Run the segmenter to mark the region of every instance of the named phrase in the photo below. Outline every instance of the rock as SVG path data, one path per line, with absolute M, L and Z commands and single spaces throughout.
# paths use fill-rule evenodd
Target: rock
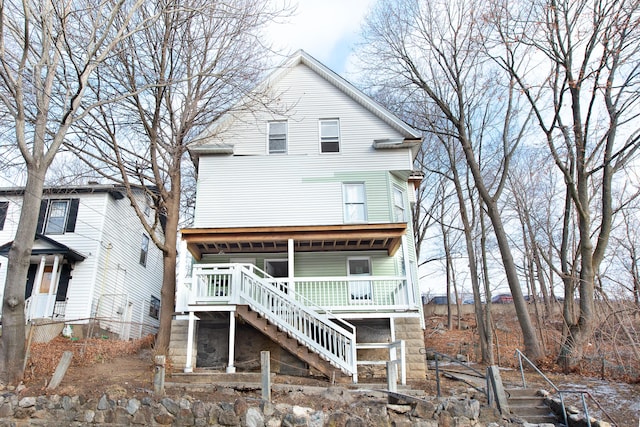
M 262 401 L 260 405 L 261 410 L 264 415 L 264 416 L 269 417 L 273 415 L 276 411 L 276 409 L 274 405 L 270 402 L 264 401 Z
M 348 403 L 353 403 L 353 398 L 348 390 L 344 388 L 340 387 L 329 387 L 325 392 L 321 394 L 321 398 L 333 401 Z
M 349 415 L 343 412 L 337 411 L 339 412 L 334 412 L 329 415 L 326 423 L 326 427 L 345 427 L 347 422 L 349 418 Z
M 450 400 L 446 407 L 446 411 L 450 413 L 452 417 L 464 417 L 475 420 L 478 419 L 480 411 L 480 405 L 479 401 L 475 400 L 463 399 L 458 399 L 454 400 Z
M 84 413 L 83 421 L 86 423 L 93 423 L 96 414 L 95 411 L 91 410 L 85 410 Z
M 133 415 L 137 412 L 140 407 L 140 402 L 137 398 L 133 398 L 128 400 L 126 408 L 127 412 L 131 415 Z
M 308 417 L 304 416 L 297 416 L 292 413 L 288 413 L 283 417 L 282 422 L 282 427 L 302 427 L 307 426 Z
M 173 400 L 167 397 L 165 397 L 161 399 L 160 403 L 169 413 L 173 415 L 177 415 L 180 409 L 179 405 Z
M 239 398 L 235 400 L 233 409 L 234 409 L 235 414 L 240 417 L 243 417 L 246 413 L 248 409 L 248 405 L 247 401 L 243 398 Z
M 414 406 L 412 412 L 411 411 L 412 416 L 424 419 L 430 419 L 433 417 L 436 410 L 436 406 L 432 402 L 428 401 L 418 401 Z
M 207 416 L 207 409 L 204 403 L 204 402 L 198 400 L 198 401 L 193 402 L 192 407 L 192 411 L 195 418 L 206 418 Z
M 111 405 L 110 404 L 106 394 L 103 394 L 98 403 L 97 408 L 99 410 L 104 410 L 109 409 Z
M 21 408 L 29 408 L 35 406 L 36 402 L 36 398 L 34 397 L 24 397 L 24 398 L 20 400 L 18 406 Z
M 404 414 L 412 410 L 410 405 L 407 405 L 387 404 L 387 409 L 391 410 L 397 413 Z
M 245 423 L 244 423 L 246 427 L 261 427 L 265 426 L 263 414 L 256 408 L 252 407 L 247 410 L 246 414 Z

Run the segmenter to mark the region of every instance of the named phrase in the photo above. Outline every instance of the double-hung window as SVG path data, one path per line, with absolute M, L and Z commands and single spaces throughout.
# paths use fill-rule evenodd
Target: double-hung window
M 149 243 L 149 237 L 145 234 L 143 234 L 142 237 L 141 247 L 140 254 L 139 263 L 144 266 L 146 267 L 148 253 Z
M 43 199 L 41 203 L 36 233 L 49 234 L 63 234 L 66 232 L 74 232 L 78 213 L 79 203 L 79 199 Z
M 404 193 L 400 188 L 394 187 L 393 191 L 394 211 L 394 222 L 406 222 L 407 219 L 406 216 L 405 202 Z
M 340 152 L 340 128 L 338 119 L 324 119 L 319 121 L 320 133 L 320 138 L 321 152 L 324 153 Z
M 287 121 L 273 121 L 268 123 L 268 150 L 269 154 L 287 154 Z
M 149 316 L 155 319 L 159 319 L 160 303 L 160 299 L 152 295 L 151 298 L 149 308 Z
M 343 183 L 344 219 L 345 223 L 362 223 L 367 221 L 366 208 L 366 204 L 365 183 Z

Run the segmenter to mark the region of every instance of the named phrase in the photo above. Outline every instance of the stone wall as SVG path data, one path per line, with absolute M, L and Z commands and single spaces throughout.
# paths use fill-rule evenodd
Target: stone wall
M 433 402 L 425 401 L 408 405 L 392 405 L 379 398 L 354 401 L 354 397 L 346 389 L 330 388 L 317 397 L 333 403 L 327 406 L 340 406 L 341 409 L 315 410 L 311 408 L 286 404 L 274 404 L 261 400 L 238 397 L 230 402 L 210 402 L 194 399 L 187 396 L 176 398 L 165 397 L 161 398 L 146 397 L 140 398 L 111 398 L 106 394 L 97 400 L 86 400 L 78 396 L 36 396 L 20 397 L 14 393 L 5 393 L 0 396 L 0 426 L 38 425 L 43 426 L 138 425 L 161 426 L 204 426 L 208 425 L 241 427 L 268 426 L 289 426 L 342 427 L 346 426 L 399 427 L 408 426 L 435 427 L 439 425 L 464 426 L 480 425 L 480 404 L 477 400 L 456 398 L 442 399 Z
M 407 371 L 407 380 L 424 380 L 426 377 L 426 360 L 425 355 L 420 353 L 420 350 L 425 348 L 424 332 L 420 324 L 420 319 L 416 317 L 409 318 L 395 318 L 395 336 L 396 340 L 405 340 Z

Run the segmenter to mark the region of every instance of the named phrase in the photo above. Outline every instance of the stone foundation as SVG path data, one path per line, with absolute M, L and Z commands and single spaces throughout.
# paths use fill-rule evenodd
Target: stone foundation
M 409 318 L 398 318 L 394 319 L 395 327 L 395 340 L 405 340 L 407 372 L 407 380 L 425 380 L 426 376 L 426 356 L 419 351 L 425 347 L 424 332 L 422 328 L 418 317 L 411 317 Z

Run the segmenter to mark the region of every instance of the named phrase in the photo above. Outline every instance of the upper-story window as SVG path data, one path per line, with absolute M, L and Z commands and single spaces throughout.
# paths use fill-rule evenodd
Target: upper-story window
M 0 201 L 0 230 L 3 230 L 4 226 L 4 225 L 8 211 L 8 206 L 9 202 L 7 201 Z
M 361 223 L 367 221 L 366 208 L 366 202 L 365 183 L 343 183 L 344 219 L 345 223 Z
M 320 131 L 320 138 L 321 152 L 325 153 L 340 152 L 340 128 L 338 119 L 324 119 L 319 121 Z
M 144 266 L 146 267 L 148 253 L 149 243 L 149 237 L 145 234 L 143 234 L 142 237 L 141 247 L 140 254 L 139 263 Z
M 66 232 L 74 232 L 77 218 L 79 203 L 79 199 L 44 199 L 41 203 L 37 228 L 37 233 L 48 234 L 63 234 Z
M 393 190 L 394 212 L 394 222 L 406 222 L 407 219 L 406 214 L 404 192 L 399 188 L 395 186 Z
M 268 123 L 268 150 L 269 154 L 278 154 L 287 153 L 287 121 L 273 121 Z

